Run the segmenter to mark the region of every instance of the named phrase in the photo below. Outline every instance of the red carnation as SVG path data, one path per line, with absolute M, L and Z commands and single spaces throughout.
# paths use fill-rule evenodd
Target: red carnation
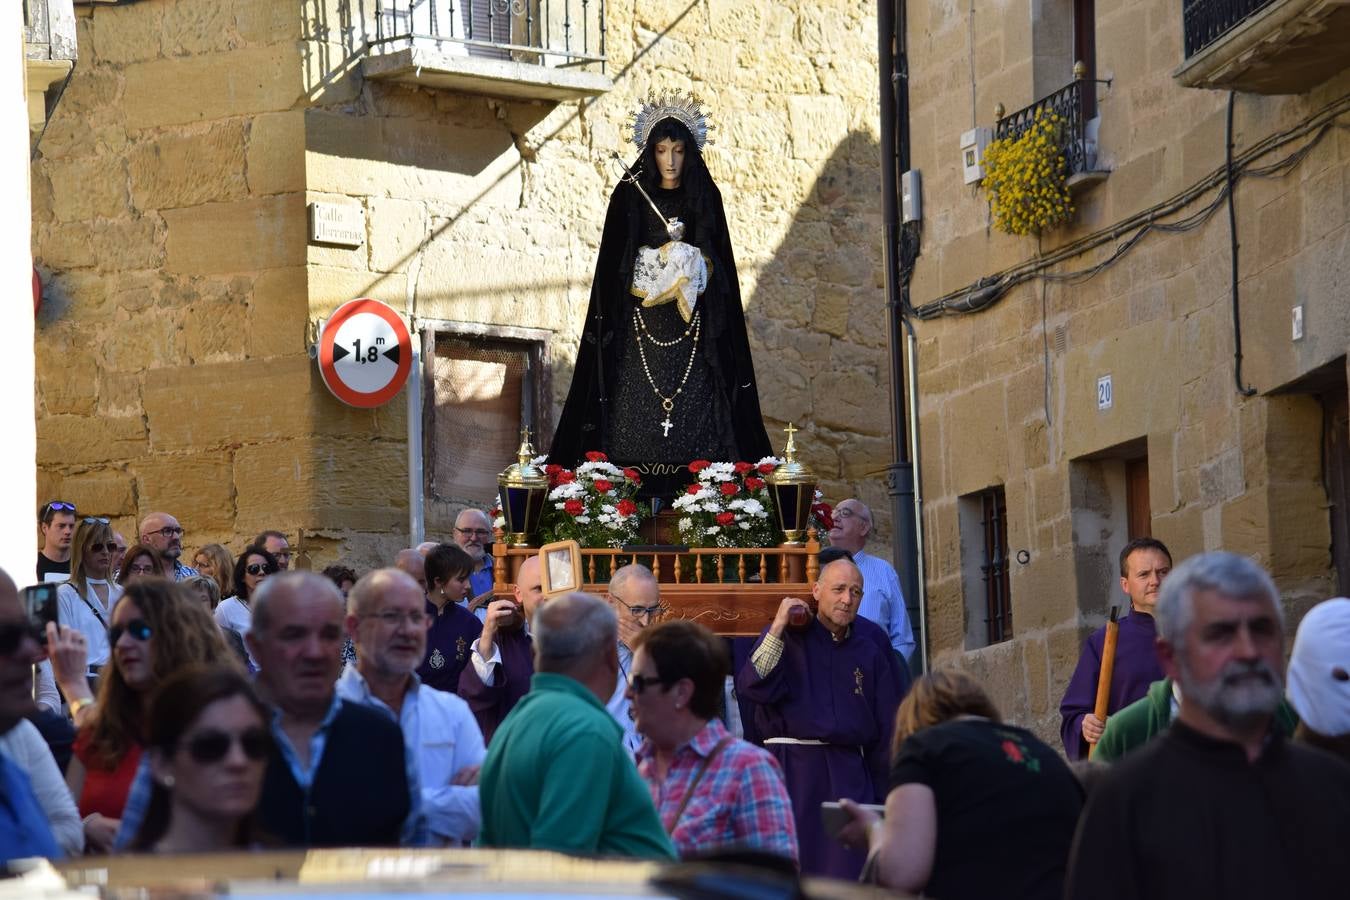
M 774 471 L 776 467 L 773 463 L 764 463 L 757 466 L 758 471 L 762 474 L 767 475 Z
M 738 493 L 739 489 L 736 484 L 729 482 L 725 482 L 720 485 L 720 490 L 723 495 L 727 497 L 731 497 Z
M 562 467 L 557 464 L 547 464 L 544 468 L 544 472 L 551 477 L 557 475 L 562 471 Z
M 747 462 L 743 462 L 743 461 L 734 463 L 734 470 L 736 474 L 742 475 L 755 469 L 755 466 Z
M 823 502 L 812 505 L 812 513 L 826 530 L 833 529 L 833 517 L 832 513 L 833 509 L 831 505 Z
M 632 468 L 625 468 L 622 473 L 626 479 L 640 485 L 641 480 L 640 475 L 636 469 Z
M 711 462 L 703 459 L 699 459 L 690 463 L 688 467 L 691 472 L 696 474 L 710 466 Z
M 604 479 L 596 479 L 593 483 L 595 488 L 599 493 L 604 494 L 608 493 L 613 488 L 613 484 L 609 481 Z
M 577 479 L 575 473 L 569 470 L 563 470 L 557 475 L 557 484 L 566 484 L 574 482 Z
M 638 508 L 636 503 L 629 499 L 622 499 L 616 505 L 616 510 L 620 516 L 625 517 L 630 516 L 636 513 Z
M 765 487 L 765 480 L 752 476 L 745 479 L 745 487 L 750 491 L 757 491 Z
M 717 524 L 721 526 L 727 526 L 733 523 L 735 519 L 735 515 L 731 512 L 723 512 L 717 514 L 715 517 Z
M 577 499 L 570 499 L 565 502 L 564 511 L 573 516 L 577 516 L 583 513 L 585 509 L 583 502 Z
M 694 495 L 698 493 L 702 489 L 701 485 L 696 484 L 692 484 L 687 486 L 686 490 L 689 495 Z
M 605 453 L 598 451 L 590 451 L 585 454 L 587 460 L 591 462 L 604 462 L 609 460 Z

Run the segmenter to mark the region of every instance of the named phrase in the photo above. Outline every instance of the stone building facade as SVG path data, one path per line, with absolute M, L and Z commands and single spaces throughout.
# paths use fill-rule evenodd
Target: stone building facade
M 649 91 L 694 90 L 708 103 L 717 127 L 706 158 L 726 201 L 768 425 L 806 426 L 805 455 L 833 500 L 856 493 L 885 508 L 879 474 L 889 460 L 885 335 L 877 237 L 876 38 L 873 5 L 865 0 L 606 2 L 604 27 L 604 88 L 558 100 L 500 77 L 488 87 L 412 65 L 401 81 L 379 78 L 376 41 L 398 18 L 377 22 L 374 4 L 342 0 L 147 0 L 129 5 L 78 7 L 79 64 L 33 166 L 33 254 L 49 285 L 37 332 L 38 498 L 64 497 L 127 528 L 151 508 L 174 511 L 188 528 L 187 547 L 220 540 L 237 550 L 260 528 L 304 529 L 310 564 L 372 565 L 406 542 L 408 530 L 408 410 L 402 396 L 374 411 L 346 407 L 327 393 L 308 354 L 320 322 L 345 300 L 372 296 L 403 312 L 427 349 L 427 532 L 444 536 L 459 506 L 488 501 L 487 479 L 510 461 L 515 425 L 474 446 L 472 376 L 493 380 L 509 365 L 474 348 L 527 350 L 530 379 L 511 399 L 538 394 L 534 417 L 547 433 L 568 386 L 607 198 L 616 180 L 610 154 L 633 155 L 622 126 Z M 367 234 L 358 248 L 310 243 L 306 213 L 314 202 L 357 206 Z M 473 494 L 455 479 L 471 469 L 480 488 Z M 543 71 L 548 60 L 536 54 L 524 63 Z
M 1038 0 L 972 5 L 921 1 L 907 4 L 913 167 L 923 172 L 926 212 L 911 301 L 931 317 L 918 323 L 929 623 L 935 662 L 956 662 L 980 674 L 1006 714 L 1052 737 L 1058 730 L 1058 705 L 1088 628 L 1100 625 L 1110 605 L 1128 602 L 1117 586 L 1116 555 L 1131 535 L 1150 533 L 1168 543 L 1176 559 L 1219 547 L 1251 556 L 1274 572 L 1293 626 L 1308 604 L 1345 590 L 1346 354 L 1350 339 L 1350 226 L 1349 72 L 1342 71 L 1345 19 L 1323 20 L 1325 4 L 1277 0 L 1208 45 L 1187 44 L 1181 4 L 1168 0 L 1096 1 Z M 1071 85 L 1075 59 L 1083 59 L 1097 108 L 1083 135 L 1089 160 L 1073 189 L 1072 222 L 1036 237 L 1013 237 L 992 229 L 987 197 L 963 177 L 962 133 L 995 123 L 997 106 L 1013 112 Z M 1241 375 L 1235 376 L 1233 246 L 1224 196 L 1229 90 L 1232 94 L 1238 296 L 1243 352 Z M 1158 223 L 1181 223 L 1217 201 L 1210 215 L 1132 240 L 1152 211 Z M 1005 572 L 1010 621 L 990 612 Z M 986 286 L 1025 271 L 1043 272 L 1000 291 Z M 1299 63 L 1271 56 L 1293 47 Z

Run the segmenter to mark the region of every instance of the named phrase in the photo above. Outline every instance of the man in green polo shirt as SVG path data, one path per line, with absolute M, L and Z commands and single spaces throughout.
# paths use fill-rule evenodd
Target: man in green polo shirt
M 574 592 L 540 606 L 532 624 L 535 664 L 530 690 L 497 729 L 482 767 L 479 784 L 482 812 L 479 846 L 541 849 L 586 855 L 674 859 L 675 851 L 659 819 L 648 792 L 622 742 L 622 730 L 603 705 L 612 693 L 618 671 L 616 616 L 608 604 L 594 596 Z

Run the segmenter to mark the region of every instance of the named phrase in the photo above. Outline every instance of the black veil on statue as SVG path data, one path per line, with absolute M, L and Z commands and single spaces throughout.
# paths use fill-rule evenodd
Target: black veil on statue
M 592 289 L 571 385 L 554 437 L 548 461 L 570 468 L 590 450 L 602 450 L 617 464 L 636 467 L 643 476 L 643 496 L 671 496 L 691 480 L 685 465 L 695 459 L 756 462 L 772 452 L 762 420 L 737 273 L 722 200 L 690 131 L 675 118 L 664 118 L 651 129 L 635 171 L 646 192 L 666 219 L 678 218 L 686 225 L 683 241 L 701 251 L 707 270 L 707 288 L 697 299 L 691 320 L 680 302 L 647 299 L 633 289 L 636 259 L 642 247 L 660 248 L 670 240 L 665 224 L 630 180 L 621 180 L 611 196 L 603 229 Z M 679 188 L 662 189 L 653 149 L 664 138 L 684 141 L 685 157 Z M 673 409 L 664 409 L 663 399 L 673 397 Z

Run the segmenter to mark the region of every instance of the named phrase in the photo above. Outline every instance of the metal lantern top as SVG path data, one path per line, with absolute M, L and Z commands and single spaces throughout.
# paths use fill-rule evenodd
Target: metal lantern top
M 814 485 L 817 481 L 816 475 L 806 466 L 796 459 L 797 448 L 795 444 L 795 433 L 799 430 L 791 422 L 784 430 L 788 436 L 783 453 L 783 463 L 766 476 L 770 484 L 776 486 Z
M 517 452 L 517 461 L 502 471 L 498 478 L 499 485 L 503 487 L 541 489 L 548 489 L 548 479 L 546 474 L 533 464 L 534 450 L 529 441 L 529 428 L 522 428 L 520 445 Z

